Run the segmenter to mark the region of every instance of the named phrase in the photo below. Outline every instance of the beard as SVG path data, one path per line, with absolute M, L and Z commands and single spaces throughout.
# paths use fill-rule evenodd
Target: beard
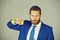
M 37 20 L 31 20 L 30 18 L 31 23 L 35 25 L 39 24 L 40 20 L 41 19 Z

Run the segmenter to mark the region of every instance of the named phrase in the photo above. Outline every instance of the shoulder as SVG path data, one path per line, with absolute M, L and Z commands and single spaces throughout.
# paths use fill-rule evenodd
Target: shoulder
M 26 23 L 30 24 L 32 22 L 28 20 L 24 20 L 24 23 Z
M 41 23 L 44 28 L 44 29 L 49 30 L 53 29 L 52 28 L 51 26 L 46 24 L 42 22 L 43 23 Z
M 24 20 L 24 24 L 27 25 L 32 25 L 31 21 L 28 20 Z

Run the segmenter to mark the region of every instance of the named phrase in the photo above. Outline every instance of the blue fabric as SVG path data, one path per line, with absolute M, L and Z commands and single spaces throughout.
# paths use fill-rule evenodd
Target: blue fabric
M 34 39 L 35 27 L 37 26 L 33 26 L 33 29 L 31 31 L 29 40 L 34 40 Z
M 32 24 L 30 21 L 26 20 L 25 20 L 23 25 L 17 25 L 19 24 L 13 25 L 10 20 L 7 24 L 7 26 L 11 29 L 12 29 L 20 31 L 18 40 L 26 40 L 27 35 L 30 28 Z M 52 27 L 51 27 L 47 25 L 42 22 L 41 25 L 41 26 L 38 36 L 37 40 L 54 40 L 54 35 L 53 34 Z

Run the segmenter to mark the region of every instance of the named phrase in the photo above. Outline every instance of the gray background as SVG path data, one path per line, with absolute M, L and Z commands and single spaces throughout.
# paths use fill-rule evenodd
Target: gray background
M 60 17 L 60 0 L 0 0 L 0 40 L 18 40 L 19 32 L 14 30 L 9 29 L 7 26 L 7 22 L 12 19 L 15 18 L 17 18 L 25 20 L 25 19 L 29 20 L 29 8 L 34 5 L 39 5 L 37 6 L 41 7 L 42 11 L 42 15 L 41 20 L 45 23 L 53 27 L 54 37 L 55 35 L 55 40 L 60 40 L 60 29 L 59 31 L 60 27 L 60 22 L 59 24 L 60 20 L 59 22 L 60 18 L 59 15 Z

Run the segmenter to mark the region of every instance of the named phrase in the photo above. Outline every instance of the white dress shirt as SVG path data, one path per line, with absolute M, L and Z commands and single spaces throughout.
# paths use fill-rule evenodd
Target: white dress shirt
M 40 29 L 41 25 L 41 22 L 38 22 L 40 23 L 36 25 L 34 36 L 34 40 L 37 40 Z M 33 23 L 31 27 L 32 28 L 30 28 L 28 33 L 27 36 L 26 40 L 29 40 L 31 31 L 33 27 Z

